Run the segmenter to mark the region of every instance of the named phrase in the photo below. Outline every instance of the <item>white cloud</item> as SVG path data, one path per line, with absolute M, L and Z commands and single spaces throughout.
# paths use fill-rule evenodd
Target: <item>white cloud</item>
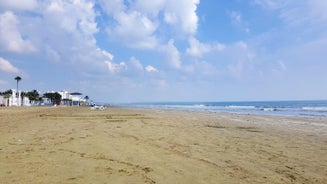
M 175 69 L 181 69 L 182 62 L 181 61 L 180 57 L 180 53 L 177 48 L 176 48 L 174 44 L 174 40 L 170 39 L 172 40 L 169 40 L 168 44 L 161 47 L 160 50 L 161 53 L 165 59 L 165 60 L 169 66 Z
M 102 54 L 108 59 L 111 61 L 114 59 L 114 56 L 110 53 L 104 50 L 101 50 Z M 99 48 L 99 50 L 100 50 L 100 49 Z
M 27 53 L 36 51 L 35 47 L 33 45 L 29 40 L 25 39 L 24 40 L 21 34 L 18 26 L 20 22 L 14 13 L 10 11 L 7 11 L 2 14 L 0 14 L 0 51 L 19 53 Z
M 148 17 L 139 12 L 135 11 L 132 11 L 127 13 L 121 12 L 114 16 L 117 22 L 117 26 L 113 28 L 108 28 L 108 32 L 110 37 L 122 42 L 126 45 L 132 48 L 145 49 L 153 49 L 157 47 L 158 42 L 155 36 L 153 35 L 157 28 L 156 23 L 152 22 Z
M 178 0 L 180 1 L 166 0 L 153 1 L 147 0 L 138 0 L 127 2 L 120 0 L 111 0 L 107 1 L 101 0 L 100 3 L 104 9 L 106 14 L 108 14 L 115 22 L 109 22 L 107 26 L 107 30 L 110 38 L 120 42 L 132 48 L 143 49 L 149 49 L 154 50 L 160 47 L 160 43 L 159 34 L 162 29 L 160 28 L 169 29 L 175 29 L 175 35 L 182 36 L 194 35 L 196 33 L 198 24 L 198 18 L 196 13 L 197 5 L 199 4 L 199 0 Z M 160 12 L 164 16 L 162 20 Z
M 237 25 L 240 25 L 242 22 L 241 13 L 237 11 L 231 11 L 229 14 L 232 21 L 234 23 Z
M 98 1 L 101 5 L 101 7 L 105 9 L 106 13 L 110 15 L 111 16 L 115 16 L 122 12 L 124 12 L 126 9 L 126 7 L 124 3 L 124 0 L 98 0 Z
M 158 14 L 163 8 L 167 2 L 166 0 L 154 0 L 156 1 L 150 0 L 135 0 L 135 8 L 137 11 L 144 12 L 146 14 L 150 14 L 152 16 L 156 17 Z
M 179 31 L 184 34 L 190 34 L 192 35 L 196 33 L 198 25 L 198 17 L 196 13 L 197 5 L 201 2 L 198 0 L 182 0 L 176 1 L 172 0 L 168 0 L 166 6 L 164 13 L 164 19 L 166 23 L 171 25 L 173 26 Z
M 106 64 L 107 68 L 108 69 L 110 73 L 115 73 L 120 72 L 127 69 L 127 67 L 126 63 L 122 62 L 121 62 L 118 64 L 114 63 L 110 61 L 105 61 L 104 63 Z
M 79 33 L 84 35 L 82 36 L 87 36 L 88 39 L 91 39 L 94 34 L 98 32 L 97 24 L 95 20 L 96 15 L 93 8 L 94 4 L 85 0 L 71 1 L 54 0 L 49 3 L 45 3 L 46 8 L 44 12 L 45 19 L 54 25 L 70 33 L 74 33 L 78 32 Z
M 195 38 L 193 37 L 189 39 L 189 48 L 187 48 L 186 52 L 188 55 L 196 57 L 200 57 L 205 54 L 216 50 L 219 51 L 223 50 L 225 47 L 224 45 L 219 43 L 211 44 L 202 43 L 198 40 Z
M 17 11 L 26 10 L 34 10 L 37 6 L 37 1 L 35 0 L 3 0 L 4 1 L 0 1 L 0 9 L 11 10 L 19 10 Z
M 6 72 L 9 73 L 19 73 L 20 71 L 19 69 L 15 67 L 8 61 L 1 57 L 0 58 L 0 71 Z
M 158 72 L 158 70 L 152 66 L 150 65 L 149 65 L 145 68 L 147 72 Z
M 200 2 L 199 0 L 181 0 L 177 1 L 173 0 L 155 0 L 157 1 L 149 0 L 137 0 L 135 3 L 135 8 L 139 11 L 152 16 L 157 17 L 159 12 L 163 12 L 165 22 L 175 28 L 178 32 L 178 34 L 184 34 L 188 35 L 190 34 L 192 35 L 196 33 L 198 25 L 198 17 L 196 13 L 197 7 Z
M 60 62 L 66 65 L 75 65 L 74 68 L 81 70 L 96 70 L 96 69 L 104 71 L 103 62 L 107 60 L 111 61 L 110 57 L 114 57 L 110 53 L 102 50 L 97 45 L 95 35 L 99 30 L 97 26 L 96 17 L 96 13 L 94 9 L 94 4 L 89 1 L 85 0 L 68 1 L 64 0 L 54 0 L 50 1 L 39 1 L 39 9 L 35 13 L 42 15 L 40 16 L 33 16 L 25 15 L 22 19 L 22 25 L 25 25 L 26 29 L 25 34 L 31 38 L 40 51 L 38 54 L 45 53 L 46 61 L 51 61 Z M 33 27 L 28 27 L 28 25 L 33 25 Z
M 170 25 L 175 28 L 178 32 L 178 34 L 184 34 L 188 35 L 190 34 L 192 35 L 196 33 L 198 25 L 198 17 L 196 13 L 197 7 L 200 2 L 199 0 L 181 0 L 177 1 L 173 0 L 155 0 L 157 1 L 149 0 L 137 0 L 135 3 L 135 8 L 139 11 L 145 14 L 149 14 L 153 17 L 155 17 L 158 19 L 159 12 L 162 12 L 164 16 L 164 22 Z
M 143 66 L 139 60 L 134 57 L 131 57 L 129 62 L 131 67 L 136 70 L 139 71 L 143 71 Z

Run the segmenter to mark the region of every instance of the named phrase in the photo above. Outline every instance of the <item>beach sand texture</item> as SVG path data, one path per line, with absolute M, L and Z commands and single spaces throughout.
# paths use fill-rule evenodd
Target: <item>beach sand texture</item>
M 134 183 L 146 183 L 150 184 L 159 183 L 225 183 L 284 183 L 304 183 L 327 184 L 327 119 L 243 115 L 220 113 L 176 111 L 168 110 L 154 110 L 119 108 L 109 108 L 103 111 L 92 111 L 88 108 L 56 107 L 33 107 L 29 108 L 0 108 L 0 183 Z

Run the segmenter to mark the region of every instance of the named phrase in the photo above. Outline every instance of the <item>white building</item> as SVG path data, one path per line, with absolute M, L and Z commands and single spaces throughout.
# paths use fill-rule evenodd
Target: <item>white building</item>
M 83 100 L 80 95 L 82 95 L 81 93 L 77 92 L 72 92 L 74 93 L 70 93 L 70 98 L 72 101 L 72 106 L 80 106 L 82 101 L 83 101 Z
M 61 105 L 72 106 L 77 106 L 84 105 L 86 104 L 86 100 L 81 97 L 82 93 L 76 92 L 70 93 L 67 91 L 61 90 L 63 91 L 49 91 L 46 93 L 57 93 L 61 95 Z
M 58 92 L 61 96 L 62 101 L 64 99 L 70 99 L 70 93 L 67 91 L 60 91 Z
M 6 106 L 31 106 L 30 101 L 28 97 L 22 97 L 21 95 L 21 91 L 18 91 L 18 94 L 13 88 L 11 96 L 8 98 L 6 98 L 2 97 L 1 99 L 1 103 L 5 105 Z

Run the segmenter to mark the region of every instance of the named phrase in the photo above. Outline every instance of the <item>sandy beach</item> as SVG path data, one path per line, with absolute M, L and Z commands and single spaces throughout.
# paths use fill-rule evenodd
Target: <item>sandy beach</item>
M 327 118 L 288 117 L 245 115 L 218 113 L 164 110 L 154 109 L 107 108 L 103 111 L 93 111 L 85 107 L 76 108 L 68 107 L 31 107 L 29 108 L 0 108 L 0 183 L 132 183 L 146 183 L 150 184 L 159 183 L 259 183 L 281 184 L 288 183 L 304 183 L 327 184 Z

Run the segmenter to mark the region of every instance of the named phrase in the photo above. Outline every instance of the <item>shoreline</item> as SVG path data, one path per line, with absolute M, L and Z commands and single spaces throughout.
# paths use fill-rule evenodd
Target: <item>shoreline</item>
M 122 105 L 124 107 L 132 107 L 155 108 L 180 110 L 203 111 L 218 112 L 222 112 L 244 114 L 267 115 L 295 116 L 308 117 L 327 117 L 327 100 L 300 100 L 298 101 L 253 101 L 231 102 L 164 102 L 142 103 L 134 103 Z
M 0 179 L 5 183 L 102 183 L 106 182 L 119 183 L 264 183 L 327 183 L 327 126 L 320 126 L 327 120 L 316 118 L 290 117 L 202 112 L 179 111 L 162 109 L 145 109 L 125 107 L 109 107 L 103 111 L 95 110 L 85 107 L 48 107 L 0 109 L 0 161 Z

